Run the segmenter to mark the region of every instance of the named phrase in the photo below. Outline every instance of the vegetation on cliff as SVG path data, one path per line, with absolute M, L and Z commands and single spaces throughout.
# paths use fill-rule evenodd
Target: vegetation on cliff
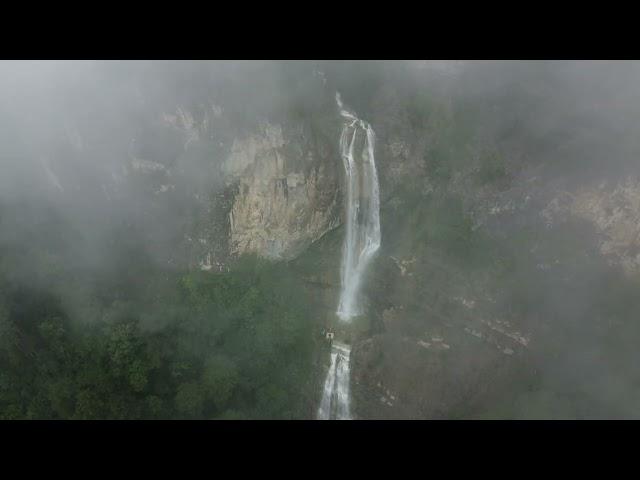
M 0 416 L 6 419 L 35 418 L 70 419 L 203 418 L 310 418 L 315 406 L 313 325 L 304 310 L 304 293 L 284 265 L 266 263 L 250 257 L 240 259 L 231 272 L 213 273 L 179 271 L 156 268 L 141 249 L 116 243 L 112 271 L 82 269 L 68 266 L 65 255 L 50 248 L 32 248 L 25 257 L 15 248 L 4 248 L 0 256 Z

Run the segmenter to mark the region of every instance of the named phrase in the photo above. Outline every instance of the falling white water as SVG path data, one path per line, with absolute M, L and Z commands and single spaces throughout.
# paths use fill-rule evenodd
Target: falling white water
M 349 390 L 350 370 L 350 346 L 338 342 L 334 342 L 332 347 L 330 368 L 325 381 L 322 397 L 317 418 L 320 420 L 327 420 L 331 419 L 342 420 L 347 420 L 351 419 L 350 408 L 350 394 Z
M 358 297 L 365 269 L 380 245 L 379 188 L 374 156 L 375 135 L 371 126 L 357 117 L 343 106 L 339 93 L 336 93 L 336 100 L 344 122 L 340 139 L 340 150 L 346 173 L 347 194 L 346 217 L 346 230 L 341 271 L 341 290 L 337 313 L 343 321 L 349 321 L 352 317 L 362 315 L 362 308 Z M 335 419 L 340 420 L 351 420 L 350 403 L 350 346 L 335 341 L 332 346 L 329 369 L 324 385 L 322 397 L 317 418 L 321 420 Z
M 340 150 L 346 174 L 347 192 L 346 230 L 341 271 L 341 290 L 337 313 L 344 322 L 363 313 L 359 297 L 361 284 L 366 268 L 380 246 L 379 187 L 375 163 L 374 150 L 375 135 L 370 125 L 357 117 L 343 106 L 339 93 L 336 93 L 336 100 L 344 123 L 340 139 Z

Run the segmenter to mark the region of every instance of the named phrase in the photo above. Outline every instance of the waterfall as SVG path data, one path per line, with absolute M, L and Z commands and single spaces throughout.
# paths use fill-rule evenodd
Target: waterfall
M 317 418 L 321 420 L 327 420 L 331 419 L 346 420 L 351 419 L 350 410 L 350 395 L 349 391 L 350 369 L 350 347 L 335 341 L 332 346 L 331 359 L 330 367 L 324 385 L 322 397 Z
M 346 206 L 346 230 L 341 271 L 341 290 L 337 313 L 344 322 L 363 313 L 359 297 L 360 288 L 366 268 L 380 246 L 379 187 L 375 163 L 374 150 L 375 134 L 370 125 L 357 117 L 343 106 L 339 93 L 336 93 L 336 100 L 344 122 L 340 139 L 340 151 L 346 174 L 347 197 Z M 359 144 L 364 144 L 360 149 L 360 155 L 356 154 Z
M 346 174 L 346 229 L 341 270 L 341 290 L 337 313 L 340 319 L 348 322 L 351 318 L 362 314 L 359 292 L 364 274 L 367 266 L 380 246 L 379 187 L 374 155 L 375 134 L 369 124 L 361 120 L 343 106 L 339 93 L 336 93 L 336 100 L 344 123 L 340 138 L 340 151 Z M 322 420 L 335 419 L 351 420 L 350 405 L 350 347 L 337 341 L 332 344 L 329 370 L 326 377 L 317 418 Z

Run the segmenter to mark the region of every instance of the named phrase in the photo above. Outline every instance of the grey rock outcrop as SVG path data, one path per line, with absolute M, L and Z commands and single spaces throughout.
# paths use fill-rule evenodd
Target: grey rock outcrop
M 229 213 L 230 223 L 230 254 L 254 253 L 270 259 L 292 259 L 310 244 L 340 223 L 338 160 L 330 145 L 322 144 L 314 146 L 309 142 L 303 127 L 289 129 L 280 125 L 266 123 L 259 132 L 234 141 L 230 154 L 223 165 L 226 183 L 238 183 L 238 190 Z
M 565 220 L 569 214 L 592 223 L 601 238 L 599 249 L 602 254 L 606 256 L 611 263 L 620 265 L 627 273 L 631 274 L 640 272 L 640 182 L 630 176 L 616 183 L 602 182 L 597 185 L 585 185 L 573 192 L 565 192 L 552 200 L 543 212 L 550 222 L 560 222 Z

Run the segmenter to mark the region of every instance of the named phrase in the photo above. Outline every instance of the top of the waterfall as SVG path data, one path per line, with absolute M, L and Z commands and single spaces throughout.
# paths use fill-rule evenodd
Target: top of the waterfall
M 333 349 L 338 351 L 344 355 L 348 358 L 350 356 L 351 348 L 348 344 L 343 343 L 336 341 L 335 340 L 332 344 Z
M 356 123 L 360 124 L 363 129 L 368 130 L 371 128 L 369 124 L 363 120 L 358 118 L 355 114 L 350 111 L 344 106 L 340 93 L 336 91 L 336 102 L 340 110 L 341 116 L 348 120 L 352 122 L 352 125 Z
M 341 96 L 339 92 L 336 92 L 336 102 L 340 111 L 340 114 L 344 117 L 349 120 L 354 120 L 358 121 L 359 119 L 351 112 L 345 107 L 342 101 Z

